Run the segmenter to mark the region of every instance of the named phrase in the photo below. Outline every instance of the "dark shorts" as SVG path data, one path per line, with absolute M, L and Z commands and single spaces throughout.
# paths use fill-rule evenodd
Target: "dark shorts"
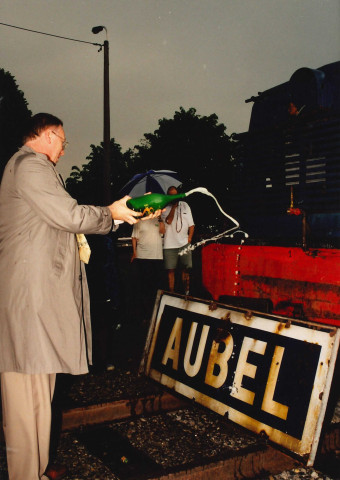
M 192 253 L 193 252 L 189 251 L 182 255 L 179 255 L 179 252 L 187 247 L 190 244 L 184 246 L 179 248 L 174 248 L 164 249 L 163 251 L 164 265 L 166 270 L 172 270 L 176 269 L 178 264 L 181 268 L 188 269 L 192 269 Z

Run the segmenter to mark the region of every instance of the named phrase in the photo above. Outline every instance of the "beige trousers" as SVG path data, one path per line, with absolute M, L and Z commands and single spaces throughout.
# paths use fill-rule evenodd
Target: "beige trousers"
M 51 404 L 55 386 L 56 374 L 26 374 L 11 372 L 1 373 L 1 391 L 4 435 L 5 437 L 9 480 L 33 480 L 48 479 L 44 474 L 48 464 L 51 424 Z

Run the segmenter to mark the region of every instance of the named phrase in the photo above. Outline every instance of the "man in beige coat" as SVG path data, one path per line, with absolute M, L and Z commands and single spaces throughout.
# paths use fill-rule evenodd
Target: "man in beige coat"
M 80 205 L 67 193 L 55 167 L 67 144 L 62 121 L 50 114 L 37 114 L 32 118 L 24 140 L 24 145 L 8 162 L 3 176 L 0 191 L 0 362 L 3 422 L 6 444 L 9 480 L 37 480 L 43 478 L 48 462 L 51 416 L 51 402 L 54 389 L 56 373 L 81 374 L 88 372 L 88 366 L 91 362 L 91 330 L 89 310 L 89 298 L 84 263 L 80 261 L 76 238 L 76 233 L 91 234 L 106 234 L 113 228 L 114 220 L 121 220 L 133 224 L 137 222 L 139 214 L 126 207 L 127 196 L 107 207 Z

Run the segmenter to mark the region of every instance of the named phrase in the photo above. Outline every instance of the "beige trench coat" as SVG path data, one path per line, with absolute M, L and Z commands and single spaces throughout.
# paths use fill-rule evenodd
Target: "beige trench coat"
M 54 166 L 45 155 L 34 152 L 31 148 L 24 146 L 11 158 L 6 167 L 0 189 L 0 372 L 43 373 L 63 373 L 79 374 L 86 373 L 91 362 L 91 330 L 89 308 L 89 297 L 84 264 L 80 261 L 75 237 L 75 233 L 94 234 L 107 234 L 113 226 L 109 208 L 79 205 L 65 190 Z

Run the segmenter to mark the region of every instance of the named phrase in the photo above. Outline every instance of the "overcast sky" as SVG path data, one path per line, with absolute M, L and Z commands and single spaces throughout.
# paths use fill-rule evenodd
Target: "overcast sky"
M 181 105 L 186 109 L 194 107 L 199 115 L 217 114 L 219 121 L 226 125 L 228 134 L 247 131 L 252 106 L 245 99 L 285 81 L 300 67 L 316 68 L 340 59 L 340 0 L 0 0 L 0 22 L 16 26 L 89 42 L 101 43 L 106 39 L 105 32 L 93 35 L 90 29 L 97 25 L 106 25 L 110 49 L 110 90 L 111 134 L 124 151 L 139 144 L 144 134 L 157 130 L 159 118 L 172 118 Z M 57 166 L 65 178 L 69 175 L 72 165 L 82 165 L 90 151 L 90 143 L 98 145 L 103 139 L 103 53 L 92 45 L 37 34 L 0 25 L 0 67 L 13 74 L 33 113 L 44 111 L 58 115 L 63 121 L 70 147 Z

